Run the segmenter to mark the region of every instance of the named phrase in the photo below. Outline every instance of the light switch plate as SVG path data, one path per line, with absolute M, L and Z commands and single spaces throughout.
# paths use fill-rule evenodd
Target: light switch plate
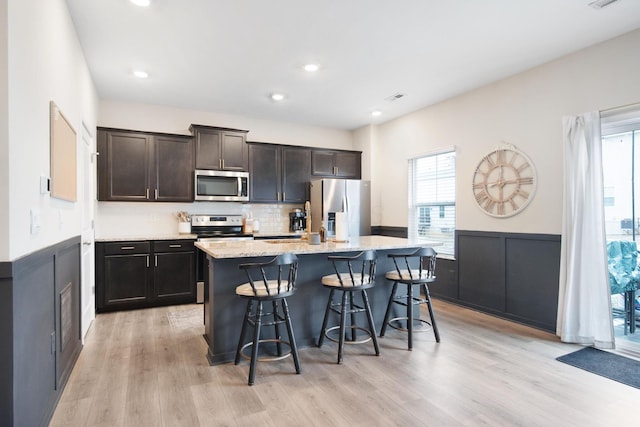
M 31 234 L 36 234 L 40 231 L 41 225 L 41 214 L 39 210 L 35 209 L 31 209 L 30 212 L 30 228 Z
M 45 194 L 49 192 L 50 190 L 50 178 L 46 176 L 40 176 L 40 192 L 41 194 Z

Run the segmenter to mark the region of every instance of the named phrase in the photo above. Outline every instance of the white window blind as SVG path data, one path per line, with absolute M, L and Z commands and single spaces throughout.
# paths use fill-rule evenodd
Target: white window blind
M 455 207 L 455 149 L 445 151 L 416 158 L 409 160 L 409 225 L 408 230 L 410 238 L 416 241 L 435 241 L 440 242 L 444 245 L 434 248 L 440 254 L 454 255 Z

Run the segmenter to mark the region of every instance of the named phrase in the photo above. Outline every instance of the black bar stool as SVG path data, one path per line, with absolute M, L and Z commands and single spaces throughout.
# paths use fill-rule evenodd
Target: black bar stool
M 413 345 L 412 337 L 414 330 L 414 320 L 432 326 L 436 342 L 441 342 L 435 319 L 429 291 L 428 284 L 435 281 L 436 253 L 431 247 L 422 248 L 410 253 L 388 254 L 393 260 L 396 270 L 385 273 L 386 279 L 393 282 L 393 286 L 381 330 L 380 337 L 384 336 L 387 326 L 400 330 L 408 332 L 408 349 L 412 351 Z M 430 317 L 430 322 L 419 317 L 414 318 L 413 306 L 427 303 Z M 393 304 L 398 304 L 406 307 L 406 317 L 400 317 L 390 318 Z M 407 293 L 402 295 L 396 295 L 397 288 L 399 283 L 407 286 Z M 420 289 L 414 297 L 413 289 L 416 285 L 422 288 L 424 293 L 424 298 L 420 298 Z M 406 320 L 406 329 L 396 324 L 402 320 Z
M 267 263 L 250 263 L 240 264 L 239 268 L 245 270 L 249 282 L 236 287 L 236 295 L 248 299 L 247 306 L 235 358 L 236 366 L 242 357 L 250 360 L 250 367 L 248 385 L 254 385 L 256 365 L 257 361 L 271 361 L 280 360 L 292 355 L 297 375 L 301 372 L 298 354 L 286 298 L 294 294 L 297 274 L 297 255 L 287 253 L 277 256 Z M 277 351 L 277 356 L 269 357 L 259 357 L 258 349 L 260 344 L 265 342 L 276 343 Z M 275 326 L 275 337 L 268 339 L 260 339 L 260 332 L 262 326 Z M 253 340 L 244 344 L 248 324 L 254 327 Z M 283 322 L 286 326 L 289 341 L 282 339 L 279 326 Z M 273 312 L 268 312 L 263 311 L 263 302 L 271 302 Z M 251 356 L 244 355 L 244 349 L 252 345 Z M 281 346 L 283 343 L 290 348 L 289 352 L 283 354 Z M 267 319 L 263 320 L 266 316 L 272 316 L 272 320 Z M 267 273 L 276 277 L 269 279 Z
M 323 286 L 331 289 L 318 342 L 318 347 L 322 346 L 324 337 L 339 344 L 337 361 L 339 365 L 342 361 L 347 327 L 351 330 L 351 336 L 347 344 L 360 344 L 373 340 L 376 355 L 380 355 L 373 318 L 366 290 L 371 288 L 375 285 L 376 252 L 371 250 L 362 252 L 354 256 L 329 256 L 328 259 L 332 262 L 335 274 L 322 277 L 321 281 Z M 367 317 L 368 329 L 356 325 L 355 314 L 365 312 Z M 330 312 L 334 312 L 340 315 L 340 325 L 328 328 L 327 327 Z M 354 292 L 361 292 L 363 305 L 357 305 L 354 301 Z M 357 329 L 363 331 L 368 335 L 365 339 L 357 340 L 356 333 Z M 333 303 L 333 298 L 336 291 L 342 292 L 341 302 Z M 339 329 L 339 335 L 338 339 L 329 336 L 330 331 Z M 346 324 L 346 316 L 350 314 L 350 326 Z

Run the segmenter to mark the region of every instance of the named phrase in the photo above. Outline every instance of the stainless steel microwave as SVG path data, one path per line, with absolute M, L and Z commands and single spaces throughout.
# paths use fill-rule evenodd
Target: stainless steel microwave
M 197 201 L 249 201 L 248 188 L 249 172 L 244 172 L 205 170 L 195 170 L 195 186 L 194 184 L 195 194 L 194 199 Z

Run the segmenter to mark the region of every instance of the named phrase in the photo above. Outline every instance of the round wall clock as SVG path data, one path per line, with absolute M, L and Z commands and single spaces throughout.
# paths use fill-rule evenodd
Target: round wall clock
M 513 146 L 506 145 L 492 151 L 483 157 L 476 168 L 473 179 L 473 188 L 474 198 L 477 204 L 486 214 L 496 217 L 510 217 L 522 211 L 530 202 L 534 195 L 537 183 L 534 165 L 526 155 Z

